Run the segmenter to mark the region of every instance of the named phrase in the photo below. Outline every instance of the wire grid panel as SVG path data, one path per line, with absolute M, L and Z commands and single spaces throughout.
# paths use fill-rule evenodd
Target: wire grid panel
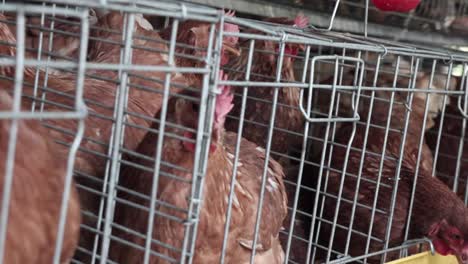
M 0 67 L 2 88 L 0 92 L 2 110 L 1 114 L 2 140 L 1 168 L 2 201 L 0 235 L 0 258 L 4 262 L 33 262 L 56 263 L 68 261 L 72 258 L 79 236 L 80 215 L 78 194 L 72 176 L 77 149 L 82 139 L 87 111 L 83 101 L 83 83 L 87 45 L 87 34 L 89 29 L 85 12 L 57 8 L 53 11 L 74 19 L 80 25 L 77 29 L 80 41 L 77 46 L 77 60 L 71 64 L 59 59 L 52 67 L 28 54 L 28 17 L 42 14 L 50 15 L 52 11 L 36 6 L 20 6 L 4 4 L 0 6 L 2 12 L 0 25 L 2 62 Z M 53 70 L 75 69 L 76 74 L 69 77 L 69 83 L 55 75 L 51 74 L 48 82 L 48 73 Z M 68 127 L 71 133 L 62 137 L 46 128 L 51 124 L 55 124 Z M 46 95 L 49 85 L 62 87 L 65 92 L 60 95 Z M 42 105 L 44 101 L 58 98 L 62 97 L 62 105 Z M 68 146 L 55 143 L 66 138 Z
M 446 51 L 429 50 L 407 45 L 334 33 L 312 33 L 296 32 L 286 20 L 282 26 L 268 22 L 261 24 L 245 23 L 239 41 L 242 51 L 241 59 L 227 66 L 229 81 L 223 82 L 235 87 L 235 106 L 226 125 L 226 130 L 235 131 L 266 150 L 266 154 L 279 161 L 286 175 L 284 181 L 289 202 L 288 211 L 280 236 L 287 261 L 293 263 L 328 262 L 339 263 L 354 262 L 383 262 L 400 257 L 398 250 L 407 249 L 414 250 L 414 245 L 427 243 L 424 238 L 429 232 L 411 225 L 427 215 L 421 208 L 421 202 L 428 199 L 419 191 L 415 175 L 419 181 L 431 179 L 429 184 L 439 185 L 441 192 L 451 193 L 448 187 L 430 176 L 439 176 L 433 161 L 438 155 L 430 149 L 436 146 L 427 144 L 425 132 L 437 125 L 437 116 L 445 111 L 451 97 L 464 97 L 464 90 L 456 90 L 460 80 L 452 74 L 466 62 L 466 56 Z M 296 63 L 295 73 L 288 67 Z M 300 121 L 293 129 L 295 118 Z M 241 163 L 242 154 L 235 157 Z M 460 204 L 460 199 L 452 197 Z M 428 182 L 420 183 L 424 187 Z
M 313 11 L 330 14 L 330 24 L 329 29 L 333 27 L 333 23 L 335 16 L 344 17 L 354 19 L 358 18 L 363 20 L 366 19 L 372 23 L 395 26 L 395 27 L 428 32 L 440 32 L 452 34 L 463 32 L 466 25 L 466 19 L 468 3 L 466 0 L 438 0 L 422 1 L 414 11 L 406 13 L 394 12 L 384 12 L 376 8 L 372 1 L 360 0 L 315 1 L 307 0 L 274 0 L 273 2 L 307 9 Z
M 89 111 L 83 141 L 77 154 L 75 175 L 83 209 L 80 244 L 72 263 L 253 262 L 267 256 L 271 263 L 352 262 L 381 262 L 398 257 L 399 250 L 414 249 L 413 245 L 423 244 L 427 230 L 420 231 L 413 225 L 422 214 L 418 201 L 428 198 L 410 188 L 435 175 L 442 179 L 443 168 L 436 164 L 443 152 L 441 146 L 447 124 L 436 119 L 440 111 L 442 121 L 452 97 L 461 98 L 459 109 L 463 110 L 465 91 L 454 89 L 464 82 L 452 76 L 453 71 L 466 63 L 466 56 L 449 51 L 439 51 L 338 33 L 302 30 L 304 19 L 271 19 L 262 22 L 236 18 L 208 8 L 176 3 L 138 1 L 130 5 L 119 1 L 109 1 L 105 7 L 86 3 L 79 7 L 67 1 L 54 1 L 37 8 L 53 10 L 80 10 L 88 15 L 86 20 L 91 26 L 83 94 Z M 30 50 L 40 64 L 50 67 L 48 81 L 35 108 L 46 109 L 48 105 L 63 105 L 56 95 L 68 95 L 51 84 L 57 76 L 75 76 L 76 53 L 64 54 L 62 35 L 69 36 L 78 22 L 54 12 L 35 17 L 30 34 L 41 37 Z M 460 186 L 460 173 L 446 172 L 449 184 Z M 58 122 L 47 126 L 58 135 L 70 131 L 61 127 Z M 431 127 L 437 143 L 424 143 L 429 137 Z M 234 92 L 233 107 L 227 92 L 229 85 Z M 463 160 L 459 152 L 456 156 L 458 171 Z M 65 145 L 69 139 L 62 137 L 61 144 Z M 69 70 L 60 69 L 59 65 L 66 65 Z M 398 236 L 393 230 L 404 230 Z M 447 186 L 438 188 L 450 192 Z M 68 4 L 67 9 L 58 3 Z
M 442 179 L 434 169 L 437 153 L 430 150 L 436 146 L 426 143 L 425 133 L 436 126 L 436 119 L 440 112 L 444 113 L 451 96 L 463 96 L 464 91 L 456 91 L 458 79 L 452 76 L 454 67 L 463 65 L 463 60 L 457 62 L 428 56 L 420 56 L 411 53 L 407 56 L 401 53 L 388 54 L 389 46 L 381 53 L 362 53 L 362 58 L 367 62 L 360 100 L 356 103 L 347 89 L 360 83 L 358 70 L 346 63 L 341 63 L 339 75 L 324 81 L 332 85 L 338 84 L 338 92 L 327 92 L 325 87 L 317 95 L 318 117 L 328 114 L 328 118 L 346 117 L 350 115 L 349 107 L 357 107 L 361 119 L 357 122 L 333 122 L 325 124 L 317 123 L 315 138 L 311 140 L 312 163 L 303 165 L 308 177 L 306 185 L 311 187 L 315 205 L 306 205 L 311 213 L 310 227 L 307 254 L 314 261 L 339 263 L 357 261 L 374 263 L 388 261 L 399 257 L 398 251 L 392 253 L 392 248 L 397 249 L 407 240 L 428 237 L 428 230 L 416 225 L 425 221 L 437 221 L 428 216 L 435 213 L 425 211 L 421 203 L 430 199 L 421 193 L 421 189 L 436 185 L 450 196 L 449 188 L 430 176 L 437 176 Z M 320 102 L 327 102 L 324 109 Z
M 466 204 L 468 203 L 467 184 L 467 176 L 463 169 L 466 167 L 465 139 L 466 115 L 465 107 L 466 103 L 466 97 L 462 96 L 452 96 L 448 99 L 450 103 L 446 107 L 445 111 L 437 117 L 436 124 L 432 130 L 428 132 L 427 139 L 429 145 L 434 153 L 435 157 L 433 167 L 435 174 L 451 188 Z M 464 64 L 462 70 L 462 75 L 457 78 L 457 82 L 458 88 L 462 91 L 466 91 L 466 64 Z
M 85 41 L 89 46 L 85 55 L 87 59 L 83 95 L 89 111 L 83 141 L 77 154 L 74 174 L 80 197 L 82 212 L 80 242 L 72 262 L 82 263 L 111 262 L 126 263 L 125 258 L 129 256 L 136 258 L 138 262 L 154 261 L 155 255 L 169 257 L 179 253 L 178 260 L 190 258 L 196 229 L 197 215 L 205 166 L 204 158 L 208 143 L 210 126 L 205 125 L 212 114 L 215 95 L 208 90 L 214 89 L 214 72 L 219 48 L 216 42 L 221 12 L 214 10 L 169 2 L 138 1 L 130 4 L 119 1 L 109 1 L 105 7 L 95 3 L 72 3 L 65 1 L 50 1 L 36 4 L 34 8 L 50 11 L 27 16 L 26 30 L 26 57 L 34 58 L 42 65 L 48 66 L 44 76 L 32 73 L 39 84 L 46 82 L 44 89 L 32 95 L 34 109 L 43 109 L 65 107 L 67 101 L 75 98 L 67 86 L 60 86 L 61 82 L 75 83 L 78 48 L 75 43 Z M 153 245 L 153 223 L 163 216 L 185 223 L 180 229 L 185 231 L 182 238 L 184 242 L 174 246 L 176 253 L 154 253 L 161 244 Z M 168 182 L 185 182 L 185 189 L 189 188 L 187 204 L 170 206 L 181 209 L 161 214 L 165 209 L 156 199 L 159 186 Z M 57 135 L 60 145 L 69 145 L 72 133 L 71 123 L 48 122 L 46 126 Z M 184 157 L 183 164 L 168 154 L 185 139 L 194 141 L 193 156 Z M 82 22 L 68 15 L 76 10 L 86 13 L 86 23 L 92 26 L 84 37 L 78 33 Z M 190 121 L 173 107 L 180 104 L 186 112 L 200 105 Z M 141 222 L 126 222 L 133 218 L 136 210 Z M 143 180 L 136 183 L 131 180 L 139 177 Z

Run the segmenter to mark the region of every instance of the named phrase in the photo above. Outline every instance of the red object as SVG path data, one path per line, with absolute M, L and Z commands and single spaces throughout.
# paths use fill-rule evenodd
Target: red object
M 421 0 L 372 0 L 372 1 L 377 8 L 383 11 L 408 12 L 416 8 L 419 4 Z

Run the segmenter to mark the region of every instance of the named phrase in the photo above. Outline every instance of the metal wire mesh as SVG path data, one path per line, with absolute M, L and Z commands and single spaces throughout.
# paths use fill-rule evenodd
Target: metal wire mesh
M 464 190 L 466 185 L 459 182 L 460 175 L 453 173 L 457 164 L 439 160 L 443 150 L 433 150 L 443 144 L 446 152 L 452 152 L 455 146 L 442 142 L 446 137 L 437 117 L 445 115 L 446 110 L 460 98 L 463 103 L 464 90 L 459 77 L 453 76 L 454 71 L 465 65 L 465 57 L 449 51 L 440 51 L 357 36 L 318 32 L 295 32 L 296 28 L 266 24 L 261 25 L 245 25 L 246 29 L 240 37 L 241 46 L 246 55 L 243 62 L 226 69 L 232 79 L 223 83 L 236 87 L 239 109 L 231 114 L 234 121 L 233 131 L 243 127 L 242 136 L 265 148 L 266 153 L 279 160 L 285 170 L 285 183 L 288 196 L 288 215 L 284 223 L 285 229 L 279 234 L 289 263 L 314 263 L 383 262 L 398 258 L 402 249 L 417 250 L 414 245 L 426 243 L 425 234 L 413 231 L 414 215 L 421 215 L 420 201 L 427 198 L 418 197 L 416 175 L 437 176 L 447 183 Z M 452 166 L 449 179 L 443 179 L 441 174 Z M 299 115 L 299 125 L 294 128 L 295 115 Z M 439 135 L 435 143 L 430 143 L 433 134 Z M 288 68 L 296 64 L 293 77 Z M 298 56 L 294 51 L 296 45 L 301 51 Z M 462 152 L 463 146 L 458 146 L 459 137 L 456 146 Z M 455 115 L 462 119 L 457 108 Z M 287 142 L 287 147 L 281 146 L 281 142 Z M 276 68 L 282 64 L 283 69 Z
M 368 20 L 370 23 L 390 25 L 401 28 L 430 32 L 458 33 L 464 31 L 464 24 L 466 19 L 468 2 L 464 0 L 456 0 L 442 1 L 438 0 L 422 1 L 414 11 L 409 13 L 389 12 L 385 12 L 381 11 L 374 6 L 371 1 L 361 0 L 318 1 L 300 0 L 273 0 L 268 2 L 304 8 L 306 8 L 312 11 L 324 12 L 332 17 L 336 16 L 346 17 L 354 19 L 364 19 L 368 11 Z M 335 10 L 338 4 L 338 8 Z
M 120 167 L 131 167 L 133 161 L 143 158 L 150 170 L 150 175 L 155 177 L 168 178 L 175 173 L 169 161 L 154 157 L 160 157 L 161 148 L 156 148 L 163 139 L 180 138 L 179 132 L 184 126 L 175 124 L 174 113 L 170 112 L 166 124 L 167 103 L 169 96 L 185 91 L 181 98 L 201 104 L 199 124 L 204 124 L 205 112 L 211 112 L 213 95 L 208 95 L 217 48 L 215 44 L 215 24 L 219 22 L 219 11 L 169 3 L 147 3 L 129 5 L 125 3 L 114 2 L 102 9 L 90 9 L 89 5 L 80 6 L 49 3 L 21 7 L 26 9 L 49 10 L 42 13 L 38 12 L 26 17 L 26 62 L 31 58 L 37 58 L 41 66 L 46 66 L 45 71 L 27 72 L 25 78 L 31 85 L 29 96 L 31 107 L 41 112 L 51 108 L 57 108 L 56 117 L 66 116 L 67 102 L 74 99 L 69 83 L 75 83 L 77 56 L 80 47 L 76 43 L 82 41 L 87 43 L 89 34 L 89 49 L 83 48 L 87 59 L 83 96 L 89 111 L 83 141 L 77 154 L 75 176 L 80 197 L 83 217 L 79 245 L 73 261 L 87 263 L 98 261 L 104 264 L 109 257 L 108 250 L 118 243 L 120 219 L 113 220 L 114 209 L 124 199 L 126 190 L 131 190 L 131 185 L 122 189 L 117 186 Z M 195 47 L 189 43 L 175 43 L 180 19 L 190 19 L 202 23 L 209 39 Z M 188 214 L 180 218 L 186 221 L 187 236 L 194 236 L 198 205 L 202 177 L 184 180 L 194 185 L 189 206 L 183 210 Z M 70 146 L 73 133 L 72 123 L 45 121 L 45 125 L 57 138 L 59 144 Z M 202 158 L 204 151 L 199 149 L 208 138 L 201 133 L 208 128 L 200 126 L 188 130 L 196 133 L 197 145 L 194 160 L 198 161 L 189 171 L 195 171 L 194 175 L 202 174 L 205 166 Z M 162 16 L 164 23 L 172 28 L 163 39 L 141 15 L 149 13 Z M 144 237 L 150 237 L 155 208 L 161 207 L 154 198 L 144 204 L 151 214 L 147 214 L 148 227 L 139 225 L 137 227 Z M 150 129 L 158 138 L 141 153 L 135 152 L 139 143 Z M 156 197 L 157 187 L 149 178 L 142 178 L 151 189 L 137 189 L 139 196 Z M 82 22 L 70 17 L 77 9 L 91 27 L 84 38 L 79 31 Z M 149 239 L 144 243 L 135 242 L 136 248 L 143 247 L 144 257 L 147 262 L 151 246 Z M 15 27 L 15 21 L 8 18 L 16 15 L 15 9 L 10 8 L 2 22 Z M 184 250 L 184 257 L 191 252 L 191 243 L 187 242 L 179 246 L 179 250 Z M 192 78 L 191 82 L 180 81 L 183 76 Z
M 466 121 L 466 53 L 392 42 L 369 37 L 305 28 L 304 17 L 267 19 L 262 21 L 234 17 L 219 10 L 182 2 L 116 1 L 55 1 L 0 5 L 4 14 L 0 22 L 1 81 L 14 93 L 14 112 L 1 112 L 0 117 L 12 120 L 13 135 L 18 134 L 18 140 L 8 141 L 9 148 L 20 147 L 23 118 L 39 119 L 59 149 L 69 150 L 64 186 L 77 186 L 82 216 L 79 242 L 72 263 L 382 263 L 433 245 L 415 225 L 423 214 L 420 201 L 428 198 L 417 189 L 434 176 L 440 179 L 467 204 L 468 198 L 464 145 Z M 10 193 L 11 168 L 19 165 L 9 150 L 6 155 L 4 198 Z M 5 245 L 5 212 L 9 199 L 3 198 L 0 244 Z M 63 244 L 69 243 L 66 236 L 56 241 L 54 262 L 58 263 Z M 62 203 L 60 229 L 65 227 L 66 203 Z M 226 92 L 230 86 L 233 92 L 232 106 Z M 19 101 L 28 111 L 19 112 Z M 463 3 L 459 3 L 457 12 L 462 14 Z M 72 162 L 75 184 L 71 185 Z
M 78 241 L 80 220 L 79 203 L 72 176 L 73 167 L 76 153 L 83 136 L 84 121 L 87 111 L 83 101 L 83 82 L 89 24 L 85 21 L 86 14 L 78 11 L 60 10 L 65 14 L 78 21 L 80 25 L 77 29 L 79 42 L 76 48 L 76 62 L 67 67 L 59 64 L 63 61 L 57 61 L 56 69 L 74 68 L 76 73 L 67 85 L 68 89 L 62 96 L 66 98 L 61 106 L 55 105 L 48 107 L 39 106 L 29 100 L 38 96 L 39 87 L 47 87 L 47 67 L 41 60 L 26 59 L 26 16 L 39 14 L 48 15 L 51 11 L 40 7 L 30 9 L 3 4 L 0 9 L 8 15 L 15 25 L 6 24 L 4 15 L 1 27 L 2 43 L 1 80 L 2 136 L 2 202 L 0 240 L 0 258 L 5 262 L 57 262 L 70 260 Z M 49 133 L 39 122 L 50 123 L 68 124 L 71 132 L 67 138 L 69 144 L 67 148 L 52 146 L 53 133 Z M 36 231 L 51 239 L 46 243 L 50 248 L 41 254 L 35 255 L 36 251 L 29 255 L 23 253 L 32 249 L 21 241 L 28 240 L 35 245 L 34 250 L 45 246 L 41 237 L 28 237 Z M 49 166 L 53 166 L 55 170 L 48 172 Z M 33 73 L 37 73 L 37 78 L 31 78 Z

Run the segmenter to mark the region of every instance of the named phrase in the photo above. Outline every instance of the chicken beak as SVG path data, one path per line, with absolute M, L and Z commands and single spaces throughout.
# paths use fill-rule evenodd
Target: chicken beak
M 240 52 L 238 48 L 233 47 L 230 43 L 224 42 L 223 43 L 224 50 L 230 53 L 236 57 L 239 57 L 240 56 Z
M 187 141 L 195 138 L 195 135 L 193 133 L 186 131 L 183 136 L 184 136 L 186 140 L 182 142 L 183 145 L 186 150 L 191 152 L 195 152 L 196 144 L 192 142 Z
M 210 144 L 209 154 L 210 153 L 214 153 L 216 151 L 217 147 L 217 145 L 212 143 L 213 144 Z

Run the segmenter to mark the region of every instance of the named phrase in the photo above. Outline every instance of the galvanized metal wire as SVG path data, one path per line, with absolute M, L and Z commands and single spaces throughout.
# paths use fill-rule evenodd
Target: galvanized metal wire
M 279 161 L 286 175 L 284 181 L 288 195 L 288 214 L 279 235 L 285 255 L 284 263 L 383 263 L 393 258 L 396 250 L 403 256 L 416 245 L 427 245 L 435 251 L 428 238 L 411 236 L 415 195 L 424 160 L 423 147 L 428 146 L 432 152 L 431 176 L 441 178 L 468 203 L 468 181 L 463 169 L 466 162 L 464 148 L 467 111 L 467 54 L 463 52 L 373 38 L 371 32 L 369 1 L 333 1 L 331 23 L 323 29 L 312 27 L 301 29 L 287 25 L 228 16 L 213 8 L 179 1 L 109 0 L 102 2 L 55 0 L 27 4 L 7 3 L 0 5 L 0 10 L 12 16 L 0 22 L 15 28 L 16 44 L 0 39 L 0 47 L 16 47 L 16 55 L 0 57 L 0 68 L 16 67 L 15 76 L 0 76 L 1 81 L 14 83 L 14 110 L 0 113 L 0 119 L 12 119 L 0 223 L 0 259 L 4 251 L 14 160 L 18 119 L 40 119 L 48 130 L 74 138 L 70 140 L 57 139 L 57 146 L 67 146 L 69 150 L 57 240 L 54 245 L 54 263 L 59 263 L 67 218 L 67 200 L 72 186 L 95 200 L 96 209 L 82 208 L 81 232 L 92 238 L 89 243 L 81 242 L 72 263 L 120 263 L 112 254 L 115 249 L 141 254 L 142 263 L 194 263 L 200 231 L 199 218 L 204 206 L 206 172 L 210 169 L 210 146 L 218 86 L 231 86 L 240 102 L 238 115 L 230 114 L 227 119 L 237 123 L 229 191 L 220 200 L 226 199 L 225 223 L 221 229 L 223 238 L 218 263 L 228 262 L 229 237 L 235 211 L 237 175 L 241 166 L 241 141 L 252 133 L 265 131 L 264 142 L 254 142 L 265 155 L 261 167 L 257 208 L 252 229 L 252 245 L 257 245 L 268 190 L 269 158 Z M 417 153 L 404 236 L 396 245 L 392 240 L 392 223 L 400 194 L 399 179 L 407 150 L 404 144 L 417 137 Z M 362 35 L 333 32 L 334 19 L 342 5 L 365 9 L 366 28 Z M 171 140 L 195 142 L 195 150 L 190 169 L 162 158 L 165 144 Z M 209 31 L 206 48 L 180 42 L 177 36 L 187 21 L 206 24 Z M 243 67 L 221 66 L 222 37 L 238 37 L 245 60 Z M 171 119 L 173 99 L 183 99 L 197 104 L 196 127 L 187 127 Z M 160 113 L 151 115 L 131 108 L 133 91 L 143 91 L 161 96 Z M 159 197 L 164 180 L 190 186 L 186 206 L 172 204 Z M 156 225 L 162 218 L 183 227 L 183 238 L 177 246 L 156 239 Z M 92 47 L 88 42 L 117 47 L 116 60 L 95 62 L 88 54 Z M 155 137 L 149 154 L 128 145 L 128 131 L 138 131 Z M 123 19 L 115 29 L 104 28 L 90 19 L 98 10 L 120 13 Z M 170 28 L 170 38 L 165 40 L 140 34 L 135 28 L 141 16 L 153 22 L 154 33 Z M 283 108 L 299 113 L 302 124 L 299 130 L 283 128 L 280 123 Z M 112 99 L 89 96 L 91 87 L 86 86 L 90 80 L 100 81 L 113 88 Z M 146 190 L 126 185 L 122 175 L 126 169 L 145 174 Z M 109 135 L 106 139 L 90 136 L 91 118 L 110 123 Z M 72 164 L 83 155 L 99 161 L 102 166 L 97 174 Z M 61 75 L 75 77 L 75 91 L 63 91 L 49 83 Z M 77 39 L 79 48 L 76 54 L 61 54 L 59 38 Z M 249 107 L 256 104 L 269 106 L 265 121 L 249 118 Z M 165 62 L 159 65 L 135 59 L 140 51 L 164 56 Z M 134 221 L 142 225 L 132 226 L 118 218 L 119 208 L 131 208 L 136 214 Z M 366 184 L 378 186 L 371 201 L 360 201 L 360 188 Z M 272 71 L 260 72 L 257 56 L 271 56 Z M 190 85 L 174 82 L 174 76 L 196 75 L 200 83 Z M 282 99 L 288 89 L 296 89 L 299 99 L 297 105 L 285 103 Z M 295 139 L 285 151 L 276 149 L 275 144 L 283 134 Z M 364 172 L 369 157 L 378 161 L 375 179 Z M 399 152 L 389 154 L 388 146 L 393 134 L 400 134 Z M 55 119 L 77 119 L 76 130 L 57 126 Z M 356 180 L 352 197 L 348 197 L 344 192 L 348 179 Z M 360 228 L 358 212 L 368 211 L 367 228 Z M 375 221 L 382 216 L 387 221 L 381 233 L 375 233 Z M 390 193 L 389 207 L 381 207 L 379 203 L 383 191 Z M 422 115 L 417 136 L 411 133 L 415 115 Z M 222 31 L 224 23 L 239 25 L 240 33 Z M 359 254 L 353 251 L 353 241 L 356 237 L 365 241 Z M 331 191 L 329 178 L 339 175 L 338 191 Z M 34 78 L 29 83 L 24 80 L 25 68 L 33 68 Z M 379 131 L 384 135 L 380 146 L 372 138 L 372 131 Z M 271 98 L 256 98 L 254 91 L 271 91 Z M 262 252 L 254 246 L 249 255 L 250 264 Z M 36 47 L 27 42 L 34 30 L 38 31 Z M 459 143 L 457 151 L 448 151 L 444 146 L 454 141 Z M 337 164 L 335 152 L 344 149 L 343 164 Z M 291 55 L 287 47 L 302 45 L 301 52 Z M 390 175 L 384 170 L 388 163 L 395 164 L 395 171 Z M 465 3 L 459 3 L 456 14 L 465 15 Z M 350 133 L 343 139 L 339 131 L 350 125 Z M 179 131 L 187 131 L 196 135 L 193 139 L 186 139 Z M 106 39 L 95 32 L 105 32 L 119 39 Z M 294 70 L 294 81 L 287 77 L 284 68 Z M 23 102 L 31 102 L 30 112 L 20 108 Z M 64 25 L 80 28 L 78 32 L 63 30 Z M 162 44 L 163 49 L 154 48 L 141 42 Z M 394 122 L 397 110 L 402 114 L 397 126 Z M 226 80 L 218 78 L 221 70 L 229 75 Z M 274 49 L 259 48 L 262 43 L 269 43 Z M 454 132 L 448 128 L 454 123 L 461 125 Z M 349 222 L 342 222 L 342 214 L 349 214 Z M 179 65 L 180 60 L 190 61 L 193 65 Z M 357 160 L 352 160 L 351 153 L 361 153 Z M 32 17 L 39 18 L 39 25 L 29 21 Z M 186 54 L 185 50 L 194 50 L 196 55 Z M 461 74 L 455 75 L 455 69 L 462 69 Z M 149 126 L 133 120 L 144 120 Z M 432 22 L 421 16 L 420 21 Z M 72 176 L 78 181 L 73 186 Z M 63 97 L 69 101 L 56 100 Z M 134 80 L 145 80 L 144 84 Z

